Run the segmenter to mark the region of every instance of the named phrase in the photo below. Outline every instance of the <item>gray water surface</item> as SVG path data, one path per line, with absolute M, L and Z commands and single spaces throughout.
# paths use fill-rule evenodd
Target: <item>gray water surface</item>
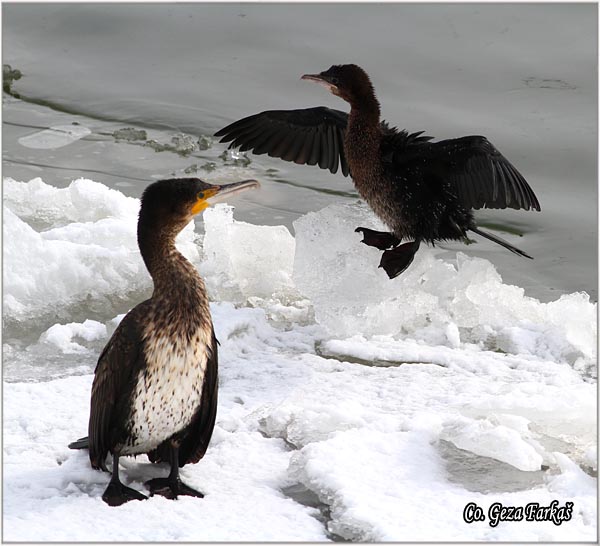
M 264 156 L 233 157 L 223 154 L 226 146 L 204 139 L 206 149 L 176 150 L 172 139 L 208 137 L 230 121 L 267 109 L 286 109 L 323 105 L 347 111 L 347 105 L 321 88 L 299 80 L 302 73 L 322 71 L 332 64 L 352 62 L 363 66 L 371 76 L 381 102 L 383 115 L 392 125 L 444 138 L 484 133 L 527 178 L 541 202 L 542 212 L 478 211 L 479 224 L 523 236 L 518 244 L 536 260 L 523 260 L 490 243 L 444 245 L 451 257 L 457 249 L 492 260 L 506 282 L 524 287 L 527 294 L 548 302 L 563 293 L 585 291 L 597 299 L 597 5 L 583 4 L 3 4 L 3 62 L 23 74 L 3 96 L 3 175 L 25 181 L 39 175 L 47 183 L 63 187 L 82 175 L 137 197 L 150 180 L 171 176 L 198 176 L 223 182 L 250 176 L 260 179 L 264 189 L 236 199 L 236 217 L 259 224 L 291 224 L 298 216 L 341 200 L 358 199 L 350 180 L 313 167 L 298 166 Z M 24 147 L 17 139 L 54 125 L 75 123 L 90 128 L 92 134 L 68 146 L 49 150 Z M 118 138 L 114 132 L 129 128 L 146 131 L 145 139 Z

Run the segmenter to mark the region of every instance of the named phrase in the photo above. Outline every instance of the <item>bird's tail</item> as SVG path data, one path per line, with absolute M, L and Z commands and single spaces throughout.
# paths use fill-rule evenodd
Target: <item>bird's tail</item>
M 67 446 L 71 449 L 88 449 L 89 447 L 89 439 L 88 437 L 84 437 L 77 440 L 77 441 L 72 442 Z
M 527 258 L 532 259 L 534 258 L 521 250 L 513 246 L 506 241 L 501 238 L 484 231 L 472 226 L 468 229 L 502 246 L 512 252 L 516 254 Z

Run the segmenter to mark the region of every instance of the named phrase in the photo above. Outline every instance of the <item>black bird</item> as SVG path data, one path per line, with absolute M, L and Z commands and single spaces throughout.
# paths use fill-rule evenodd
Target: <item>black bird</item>
M 99 357 L 92 387 L 88 436 L 68 445 L 74 449 L 88 448 L 92 468 L 106 470 L 105 458 L 112 453 L 112 478 L 102 497 L 108 505 L 117 506 L 133 499 L 141 500 L 147 497 L 119 481 L 119 457 L 146 453 L 152 462 L 168 461 L 172 467 L 168 477 L 149 480 L 146 484 L 151 493 L 173 498 L 183 494 L 202 498 L 201 493 L 181 482 L 178 468 L 189 463 L 196 463 L 204 456 L 214 427 L 217 409 L 218 367 L 217 341 L 214 332 L 205 285 L 195 268 L 175 247 L 175 238 L 194 216 L 209 206 L 209 200 L 259 186 L 257 181 L 250 180 L 219 186 L 195 178 L 160 180 L 147 187 L 142 196 L 137 235 L 141 255 L 154 283 L 153 297 L 136 306 L 124 317 Z
M 231 142 L 230 146 L 302 164 L 315 165 L 335 173 L 340 166 L 344 176 L 350 175 L 361 196 L 390 229 L 391 233 L 375 231 L 360 227 L 355 230 L 363 233 L 363 243 L 384 250 L 380 265 L 392 279 L 409 267 L 422 240 L 431 245 L 440 240 L 461 240 L 468 243 L 467 231 L 472 231 L 497 243 L 520 256 L 532 257 L 500 238 L 478 229 L 471 210 L 482 208 L 540 210 L 539 202 L 528 183 L 512 164 L 483 136 L 469 136 L 435 142 L 422 132 L 410 133 L 392 128 L 384 121 L 380 121 L 380 106 L 368 75 L 358 65 L 335 65 L 320 74 L 302 76 L 302 79 L 318 82 L 351 105 L 350 114 L 322 106 L 308 109 L 267 111 L 238 120 L 217 132 L 223 142 Z M 402 239 L 411 241 L 400 245 Z

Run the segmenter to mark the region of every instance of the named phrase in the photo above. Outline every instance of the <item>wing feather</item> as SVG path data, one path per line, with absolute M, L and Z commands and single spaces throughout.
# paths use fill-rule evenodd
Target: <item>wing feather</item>
M 330 158 L 331 162 L 330 163 L 329 168 L 332 173 L 336 173 L 338 169 L 339 165 L 339 149 L 337 140 L 335 127 L 329 125 L 328 130 L 328 146 L 331 151 Z
M 313 133 L 313 143 L 310 158 L 308 162 L 309 165 L 314 165 L 318 164 L 320 156 L 321 144 L 321 135 L 318 129 Z
M 136 307 L 123 319 L 100 355 L 96 368 L 92 389 L 90 415 L 88 430 L 90 460 L 93 468 L 106 469 L 105 460 L 123 430 L 127 416 L 125 411 L 133 388 L 134 379 L 144 363 L 142 336 L 138 326 L 140 317 L 146 313 L 146 301 Z
M 331 151 L 328 146 L 327 131 L 327 127 L 319 127 L 319 139 L 320 147 L 319 156 L 319 160 L 318 164 L 320 168 L 325 169 L 329 168 L 330 160 L 330 155 Z
M 294 160 L 295 163 L 300 164 L 307 164 L 311 165 L 310 160 L 312 151 L 313 143 L 315 136 L 313 132 L 307 132 L 304 139 L 303 145 L 297 156 Z
M 303 148 L 306 138 L 307 134 L 303 132 L 298 134 L 297 134 L 288 149 L 285 154 L 282 154 L 282 159 L 286 161 L 295 162 Z
M 427 160 L 423 168 L 431 175 L 441 178 L 454 189 L 462 205 L 468 208 L 478 209 L 482 208 L 540 210 L 540 205 L 533 191 L 525 179 L 511 163 L 483 136 L 469 136 L 456 139 L 440 141 L 435 143 L 425 142 L 405 147 L 401 152 L 394 155 L 392 160 L 398 169 L 419 158 Z M 419 136 L 416 140 L 424 138 Z
M 269 152 L 276 143 L 283 137 L 285 133 L 276 129 L 271 129 L 264 132 L 264 134 L 259 135 L 256 139 L 256 144 L 250 142 L 250 149 L 254 148 L 253 152 L 257 155 L 261 155 Z
M 343 141 L 348 115 L 340 111 L 324 107 L 294 110 L 275 110 L 258 113 L 239 120 L 218 131 L 215 135 L 221 138 L 220 142 L 231 142 L 230 147 L 238 148 L 242 151 L 251 151 L 258 155 L 266 153 L 270 156 L 302 164 L 314 165 L 318 164 L 320 168 L 327 169 L 334 173 L 341 167 L 342 173 L 347 176 L 349 171 L 343 148 Z
M 289 149 L 293 146 L 294 142 L 297 138 L 297 134 L 288 132 L 284 134 L 281 130 L 281 138 L 276 142 L 271 150 L 269 150 L 268 155 L 272 157 L 282 158 L 283 159 L 286 155 Z

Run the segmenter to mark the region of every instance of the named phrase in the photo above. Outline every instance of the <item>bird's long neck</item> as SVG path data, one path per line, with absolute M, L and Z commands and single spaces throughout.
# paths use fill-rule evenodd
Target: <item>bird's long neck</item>
M 154 282 L 154 288 L 153 299 L 160 300 L 164 299 L 170 302 L 185 302 L 185 304 L 208 304 L 204 284 L 196 269 L 177 249 L 175 245 L 175 238 L 180 230 L 174 227 L 166 226 L 158 229 L 145 226 L 141 222 L 138 226 L 138 243 L 143 260 Z
M 380 105 L 375 93 L 374 89 L 371 83 L 369 81 L 368 85 L 364 85 L 360 91 L 356 91 L 354 96 L 349 99 L 351 110 L 350 116 L 355 118 L 355 120 L 371 124 L 375 126 L 379 126 L 380 116 Z
M 367 198 L 366 194 L 368 182 L 378 177 L 381 135 L 380 122 L 380 105 L 374 93 L 371 88 L 365 95 L 356 100 L 351 102 L 351 108 L 345 138 L 345 150 L 353 180 L 362 197 Z

